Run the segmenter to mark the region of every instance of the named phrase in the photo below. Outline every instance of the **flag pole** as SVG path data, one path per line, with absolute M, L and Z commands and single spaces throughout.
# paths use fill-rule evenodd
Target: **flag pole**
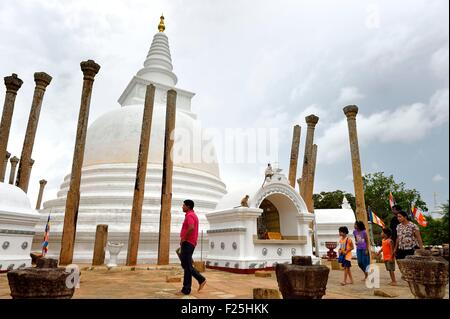
M 371 264 L 373 260 L 372 255 L 372 246 L 374 246 L 373 231 L 373 226 L 372 228 L 373 223 L 372 216 L 372 212 L 370 208 L 370 206 L 368 206 L 367 211 L 369 216 L 368 221 L 369 231 L 370 235 L 369 242 L 370 249 L 369 250 L 370 262 Z

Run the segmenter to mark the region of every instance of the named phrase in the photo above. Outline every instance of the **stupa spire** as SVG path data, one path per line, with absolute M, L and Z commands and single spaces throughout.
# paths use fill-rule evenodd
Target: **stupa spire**
M 159 32 L 163 32 L 165 31 L 165 27 L 164 20 L 165 19 L 163 14 L 161 14 L 159 26 L 158 24 L 158 28 Z
M 119 98 L 119 103 L 123 106 L 132 102 L 129 102 L 138 100 L 143 102 L 144 96 L 140 96 L 138 92 L 134 88 L 134 86 L 142 84 L 142 80 L 149 82 L 157 86 L 162 85 L 172 88 L 176 86 L 178 80 L 176 75 L 173 71 L 173 68 L 168 37 L 165 32 L 164 17 L 165 16 L 161 15 L 158 27 L 159 32 L 155 33 L 149 50 L 142 68 L 138 71 Z
M 173 68 L 169 44 L 167 34 L 163 31 L 165 30 L 164 19 L 165 19 L 163 15 L 161 15 L 158 27 L 159 32 L 154 35 L 150 49 L 144 62 L 144 67 L 136 74 L 144 79 L 151 81 L 154 83 L 158 83 L 170 86 L 175 86 L 177 82 L 177 77 L 173 72 Z

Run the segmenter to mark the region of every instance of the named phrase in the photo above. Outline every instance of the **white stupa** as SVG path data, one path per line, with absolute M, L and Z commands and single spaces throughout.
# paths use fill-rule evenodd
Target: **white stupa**
M 207 251 L 206 231 L 210 228 L 204 214 L 214 210 L 226 191 L 225 184 L 221 181 L 215 151 L 211 141 L 199 141 L 195 135 L 201 127 L 196 115 L 191 110 L 191 100 L 195 94 L 176 87 L 178 77 L 174 74 L 167 35 L 164 32 L 163 16 L 158 31 L 155 35 L 143 67 L 132 79 L 118 100 L 122 107 L 106 113 L 94 121 L 88 129 L 81 183 L 81 192 L 74 257 L 74 262 L 92 262 L 96 224 L 108 224 L 108 240 L 126 243 L 118 259 L 124 263 L 129 233 L 131 213 L 142 122 L 144 98 L 147 84 L 153 83 L 156 89 L 143 209 L 138 260 L 139 264 L 155 262 L 157 258 L 160 211 L 161 184 L 164 143 L 166 97 L 168 89 L 177 90 L 176 135 L 182 138 L 181 142 L 175 137 L 170 259 L 172 263 L 178 260 L 175 251 L 179 244 L 179 233 L 184 217 L 181 207 L 183 200 L 190 198 L 196 203 L 195 209 L 200 219 L 200 231 L 204 230 L 204 245 L 199 244 L 196 255 L 200 255 L 200 247 Z M 33 249 L 40 250 L 40 240 L 48 214 L 51 215 L 51 230 L 48 256 L 59 256 L 64 217 L 65 203 L 71 175 L 67 175 L 62 183 L 55 199 L 45 202 L 41 212 L 41 221 L 36 227 L 36 235 Z M 208 159 L 201 158 L 206 148 L 208 152 Z
M 36 210 L 32 209 L 29 199 L 24 191 L 18 187 L 6 183 L 0 182 L 0 273 L 6 271 L 31 266 L 31 259 L 30 255 L 31 245 L 35 231 L 35 226 L 38 221 L 40 216 Z

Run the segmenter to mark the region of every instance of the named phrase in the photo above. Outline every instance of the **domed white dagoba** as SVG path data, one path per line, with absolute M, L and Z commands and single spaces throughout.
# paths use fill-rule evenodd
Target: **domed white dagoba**
M 88 129 L 82 173 L 79 208 L 74 256 L 74 262 L 92 262 L 96 225 L 101 224 L 108 224 L 108 240 L 125 244 L 119 256 L 119 263 L 123 263 L 127 255 L 126 251 L 130 227 L 130 220 L 136 174 L 146 86 L 152 83 L 156 87 L 143 208 L 138 263 L 153 263 L 157 260 L 163 152 L 164 146 L 166 96 L 168 89 L 177 90 L 172 209 L 170 261 L 174 262 L 179 260 L 174 250 L 179 246 L 179 234 L 184 217 L 181 207 L 183 200 L 189 198 L 195 202 L 195 209 L 200 219 L 200 231 L 204 231 L 206 242 L 206 230 L 210 229 L 204 214 L 214 210 L 226 191 L 225 184 L 221 181 L 215 151 L 211 140 L 201 140 L 201 126 L 196 116 L 191 110 L 191 103 L 194 93 L 176 88 L 177 76 L 173 73 L 173 69 L 168 40 L 163 22 L 159 26 L 159 32 L 155 34 L 148 54 L 143 66 L 132 79 L 118 100 L 121 107 L 104 114 L 94 121 Z M 51 215 L 52 229 L 50 235 L 48 256 L 58 257 L 60 249 L 66 197 L 70 180 L 70 174 L 64 178 L 56 198 L 44 203 L 41 220 L 36 229 L 39 235 L 44 231 L 47 215 Z M 200 242 L 195 254 L 200 256 L 200 248 L 206 251 L 207 247 Z M 36 239 L 34 248 L 40 250 L 40 241 Z
M 41 217 L 36 210 L 32 209 L 29 199 L 22 189 L 6 183 L 0 183 L 0 272 L 20 268 L 31 266 L 31 260 L 30 253 L 32 241 L 35 234 L 35 226 Z

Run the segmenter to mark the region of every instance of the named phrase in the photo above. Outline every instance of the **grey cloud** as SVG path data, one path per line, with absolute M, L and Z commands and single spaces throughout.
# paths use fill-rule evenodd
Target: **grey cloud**
M 352 184 L 344 178 L 352 172 L 348 157 L 348 143 L 346 139 L 329 147 L 323 140 L 329 130 L 344 119 L 341 102 L 337 101 L 343 88 L 356 87 L 364 99 L 356 101 L 360 107 L 362 119 L 378 114 L 393 114 L 401 106 L 415 104 L 431 107 L 430 97 L 438 91 L 448 89 L 448 74 L 440 68 L 448 64 L 448 4 L 444 1 L 408 1 L 408 5 L 390 1 L 350 1 L 345 6 L 334 1 L 244 1 L 239 3 L 228 1 L 152 1 L 56 1 L 0 2 L 0 33 L 5 35 L 0 43 L 0 68 L 5 75 L 14 72 L 27 79 L 23 89 L 19 94 L 13 120 L 11 150 L 20 154 L 33 88 L 32 73 L 38 70 L 46 71 L 55 77 L 45 97 L 34 153 L 50 152 L 54 146 L 65 156 L 46 157 L 49 163 L 33 171 L 34 185 L 40 175 L 53 176 L 49 190 L 58 186 L 70 168 L 82 82 L 79 61 L 92 57 L 102 65 L 94 86 L 91 108 L 90 123 L 103 113 L 118 107 L 117 98 L 145 59 L 160 13 L 164 10 L 175 70 L 179 78 L 179 87 L 197 92 L 192 106 L 205 126 L 217 128 L 276 126 L 281 130 L 279 164 L 287 170 L 292 124 L 305 125 L 303 115 L 309 111 L 323 113 L 316 130 L 320 161 L 333 157 L 333 152 L 343 152 L 343 156 L 317 168 L 317 188 L 345 188 L 352 191 Z M 448 109 L 434 109 L 445 114 L 427 119 L 438 125 L 437 129 L 428 129 L 414 142 L 416 149 L 427 149 L 432 143 L 438 148 L 448 141 Z M 374 158 L 403 147 L 400 140 L 365 143 L 362 132 L 362 164 L 370 168 Z M 257 175 L 258 167 L 222 165 L 222 175 L 225 181 L 232 180 L 230 187 Z M 398 160 L 376 160 L 380 167 L 403 179 L 409 179 Z M 433 172 L 428 172 L 426 183 L 417 177 L 410 177 L 411 186 L 419 185 L 431 193 Z M 367 28 L 367 20 L 374 3 L 379 10 L 379 28 Z M 410 161 L 412 166 L 426 171 L 431 160 L 404 156 L 401 161 Z M 448 168 L 438 168 L 443 177 L 448 175 Z M 448 164 L 448 153 L 444 147 L 443 162 Z M 301 147 L 303 152 L 305 132 L 303 129 Z M 440 191 L 448 195 L 448 184 Z M 364 131 L 362 120 L 358 127 Z M 48 140 L 46 145 L 37 140 Z

